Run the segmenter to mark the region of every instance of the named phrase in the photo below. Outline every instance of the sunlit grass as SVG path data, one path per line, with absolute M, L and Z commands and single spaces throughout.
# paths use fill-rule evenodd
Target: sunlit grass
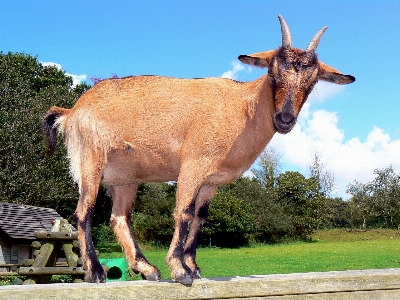
M 202 275 L 206 278 L 232 276 L 242 276 L 259 274 L 282 274 L 287 273 L 349 270 L 391 268 L 400 268 L 400 234 L 392 230 L 378 230 L 363 232 L 358 231 L 350 232 L 343 230 L 318 231 L 313 237 L 313 242 L 300 242 L 271 245 L 255 245 L 251 247 L 234 249 L 200 248 L 197 252 L 197 261 L 202 270 Z M 152 250 L 144 249 L 143 251 L 148 260 L 160 269 L 163 279 L 170 279 L 170 273 L 165 261 L 167 249 Z M 102 252 L 100 257 L 123 257 L 123 253 L 119 252 L 108 253 Z M 140 279 L 139 275 L 131 279 Z

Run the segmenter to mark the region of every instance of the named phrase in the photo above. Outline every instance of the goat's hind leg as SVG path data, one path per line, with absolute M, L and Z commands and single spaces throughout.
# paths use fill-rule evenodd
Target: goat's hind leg
M 96 283 L 101 283 L 106 281 L 106 275 L 104 270 L 100 263 L 95 250 L 92 238 L 91 227 L 94 209 L 101 177 L 100 169 L 93 163 L 87 163 L 81 174 L 80 195 L 77 208 L 75 214 L 78 232 L 78 236 L 84 269 L 86 270 L 85 281 Z M 86 162 L 89 162 L 88 156 L 87 158 Z
M 114 186 L 107 188 L 111 193 L 113 200 L 113 205 L 110 223 L 117 237 L 120 244 L 124 250 L 129 266 L 136 273 L 140 273 L 143 279 L 154 281 L 160 280 L 161 276 L 159 270 L 148 262 L 133 237 L 131 225 L 131 215 L 135 200 L 138 186 L 136 183 L 131 185 L 119 186 Z

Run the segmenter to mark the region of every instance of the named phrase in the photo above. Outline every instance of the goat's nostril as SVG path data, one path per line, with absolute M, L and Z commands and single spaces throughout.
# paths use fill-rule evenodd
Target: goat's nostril
M 294 115 L 288 112 L 283 112 L 281 115 L 281 120 L 285 123 L 289 123 L 293 121 L 294 117 Z

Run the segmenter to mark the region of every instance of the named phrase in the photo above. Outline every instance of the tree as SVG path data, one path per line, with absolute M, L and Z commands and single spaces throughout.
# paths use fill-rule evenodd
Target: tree
M 176 183 L 172 184 L 168 183 L 147 183 L 145 184 L 141 184 L 138 191 L 137 201 L 132 218 L 135 237 L 142 241 L 149 241 L 167 243 L 171 240 L 174 230 L 174 220 L 172 216 L 174 210 L 175 204 Z
M 256 227 L 256 223 L 249 204 L 245 201 L 225 192 L 218 192 L 210 204 L 209 215 L 202 231 L 203 243 L 207 243 L 211 239 L 214 246 L 234 247 L 246 245 L 249 242 L 251 234 L 255 233 Z
M 375 212 L 380 212 L 383 217 L 385 218 L 387 226 L 393 228 L 397 229 L 400 224 L 400 174 L 396 174 L 392 166 L 382 169 L 374 169 L 375 178 L 371 182 L 367 184 L 367 188 L 372 196 L 372 200 L 374 207 Z
M 262 185 L 264 187 L 269 191 L 273 190 L 276 184 L 276 177 L 280 174 L 281 170 L 281 161 L 280 163 L 281 156 L 274 147 L 267 147 L 262 153 L 259 157 L 257 163 L 258 167 L 250 169 L 255 177 Z
M 361 183 L 355 180 L 354 183 L 348 185 L 346 191 L 346 192 L 352 196 L 349 201 L 348 210 L 347 208 L 349 221 L 351 225 L 351 230 L 356 222 L 361 219 L 362 221 L 362 229 L 366 231 L 367 225 L 367 220 L 374 217 L 373 210 L 374 212 L 373 205 L 373 201 L 369 193 L 367 185 Z
M 0 201 L 42 206 L 53 208 L 64 217 L 70 219 L 74 212 L 78 196 L 76 186 L 69 177 L 68 164 L 65 150 L 62 145 L 53 157 L 45 157 L 46 147 L 43 141 L 41 125 L 43 115 L 53 105 L 71 107 L 83 91 L 87 90 L 90 86 L 82 84 L 72 88 L 72 78 L 66 75 L 64 71 L 51 66 L 44 67 L 38 62 L 36 57 L 19 53 L 0 53 Z
M 237 180 L 220 188 L 220 191 L 231 194 L 235 197 L 243 200 L 248 203 L 252 213 L 256 225 L 255 238 L 263 242 L 277 242 L 290 231 L 291 222 L 284 210 L 284 208 L 277 200 L 275 193 L 268 192 L 256 178 L 241 177 Z
M 312 199 L 312 204 L 314 212 L 315 223 L 316 229 L 328 226 L 329 212 L 329 206 L 328 199 L 330 199 L 334 190 L 336 189 L 336 184 L 334 176 L 330 171 L 326 170 L 326 165 L 322 161 L 321 157 L 321 153 L 314 152 L 311 163 L 308 165 L 309 171 L 309 180 L 312 185 L 312 190 L 313 194 Z
M 334 174 L 327 170 L 326 169 L 326 164 L 323 163 L 321 159 L 321 153 L 315 152 L 312 158 L 311 162 L 308 166 L 310 178 L 314 178 L 319 186 L 319 190 L 322 195 L 327 198 L 331 197 L 332 192 L 336 189 L 337 185 L 335 179 Z
M 285 212 L 291 221 L 292 228 L 290 234 L 294 237 L 299 237 L 300 239 L 309 240 L 316 224 L 316 220 L 314 214 L 315 206 L 312 200 L 315 188 L 315 181 L 307 179 L 301 174 L 298 172 L 287 171 L 279 175 L 277 179 L 277 194 L 279 201 L 284 207 Z
M 388 227 L 397 229 L 400 223 L 400 174 L 396 174 L 392 166 L 386 168 L 374 170 L 375 177 L 372 181 L 365 184 L 356 181 L 348 186 L 346 191 L 352 196 L 349 202 L 349 208 L 351 211 L 351 220 L 357 222 L 357 218 L 362 220 L 362 228 L 367 229 L 367 221 L 371 227 Z
M 349 227 L 351 223 L 348 221 L 352 218 L 347 218 L 347 212 L 349 204 L 349 202 L 345 201 L 341 198 L 335 197 L 337 198 L 328 198 L 327 201 L 327 208 L 326 217 L 327 219 L 326 228 L 344 228 Z

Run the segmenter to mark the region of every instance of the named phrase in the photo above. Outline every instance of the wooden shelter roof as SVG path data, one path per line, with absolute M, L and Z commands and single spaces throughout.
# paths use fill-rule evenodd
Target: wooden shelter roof
M 16 239 L 35 239 L 35 232 L 41 230 L 50 230 L 52 226 L 51 222 L 57 219 L 63 219 L 54 209 L 33 206 L 16 204 L 10 203 L 0 202 L 0 227 L 9 237 Z

